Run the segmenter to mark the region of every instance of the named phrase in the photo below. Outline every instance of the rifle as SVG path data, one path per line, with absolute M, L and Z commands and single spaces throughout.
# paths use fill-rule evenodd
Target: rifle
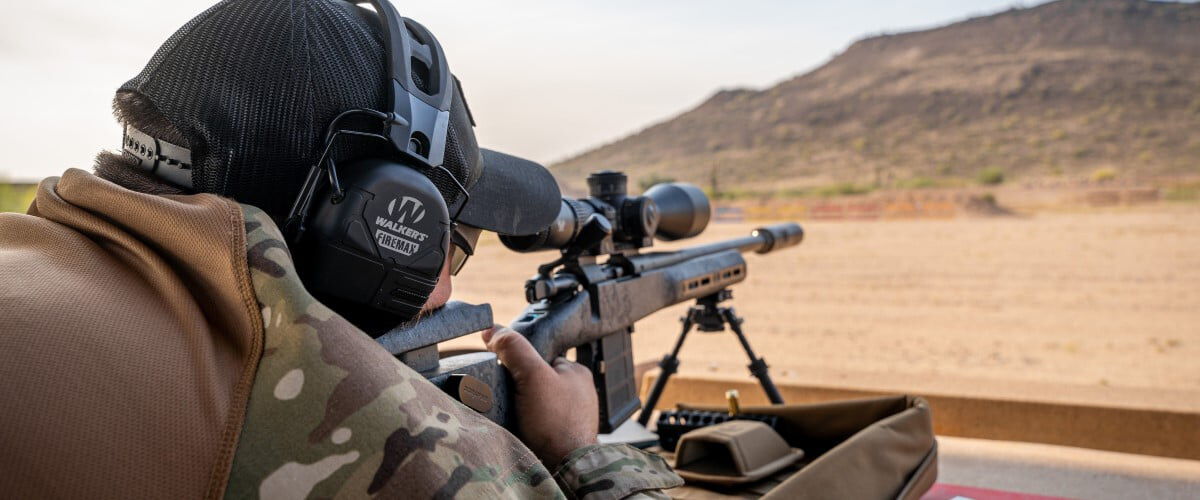
M 524 284 L 528 308 L 509 326 L 526 337 L 547 362 L 574 348 L 578 361 L 592 371 L 601 406 L 601 432 L 611 432 L 640 408 L 633 364 L 631 336 L 634 323 L 652 313 L 690 299 L 697 299 L 674 352 L 662 361 L 664 371 L 649 403 L 653 406 L 665 380 L 678 364 L 674 357 L 691 325 L 710 332 L 729 322 L 752 360 L 751 370 L 775 401 L 779 396 L 766 373 L 766 364 L 750 350 L 731 308 L 717 308 L 716 304 L 729 298 L 728 287 L 745 280 L 748 271 L 742 253 L 753 251 L 762 254 L 800 244 L 804 231 L 794 222 L 759 227 L 748 236 L 671 251 L 640 253 L 657 238 L 670 241 L 695 236 L 706 228 L 711 213 L 707 196 L 693 185 L 678 183 L 658 184 L 639 197 L 626 196 L 626 175 L 605 170 L 589 176 L 590 198 L 579 200 L 564 198 L 558 219 L 548 229 L 531 236 L 501 236 L 501 240 L 509 249 L 524 252 L 559 248 L 561 257 L 539 267 L 536 275 Z M 490 306 L 454 302 L 413 326 L 384 334 L 378 341 L 435 384 L 503 426 L 512 428 L 511 380 L 490 352 L 473 352 L 442 357 L 437 348 L 438 343 L 492 326 Z

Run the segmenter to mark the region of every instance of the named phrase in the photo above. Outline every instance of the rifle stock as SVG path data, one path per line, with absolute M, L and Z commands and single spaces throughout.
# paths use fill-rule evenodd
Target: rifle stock
M 573 262 L 552 276 L 539 276 L 527 282 L 527 296 L 545 295 L 531 303 L 509 326 L 526 337 L 547 362 L 576 348 L 576 360 L 591 369 L 601 405 L 601 432 L 611 432 L 640 408 L 634 374 L 631 337 L 635 322 L 672 305 L 713 294 L 745 280 L 748 271 L 742 252 L 766 253 L 801 243 L 804 231 L 795 223 L 761 227 L 749 236 L 674 251 L 612 256 L 607 263 Z M 445 321 L 424 321 L 413 327 L 399 329 L 379 339 L 391 352 L 455 397 L 463 377 L 470 377 L 491 388 L 493 405 L 477 409 L 490 419 L 510 429 L 515 428 L 512 379 L 490 352 L 477 352 L 439 358 L 436 343 L 480 329 L 473 323 L 479 323 L 483 313 L 468 306 L 453 304 L 437 315 Z
M 601 405 L 601 432 L 611 432 L 640 408 L 634 376 L 631 335 L 635 322 L 666 307 L 715 293 L 745 280 L 748 268 L 741 252 L 752 251 L 764 253 L 798 244 L 803 238 L 803 230 L 793 222 L 760 228 L 750 236 L 675 251 L 613 257 L 610 263 L 568 267 L 547 281 L 554 283 L 542 290 L 558 292 L 532 304 L 509 326 L 526 337 L 547 362 L 576 347 L 578 361 L 591 369 Z M 538 286 L 536 277 L 530 286 Z
M 744 280 L 746 273 L 745 259 L 735 249 L 701 256 L 620 279 L 603 281 L 585 286 L 577 292 L 558 301 L 545 300 L 529 305 L 510 327 L 526 336 L 545 360 L 550 361 L 572 348 L 577 347 L 630 327 L 637 321 L 666 307 L 711 293 Z

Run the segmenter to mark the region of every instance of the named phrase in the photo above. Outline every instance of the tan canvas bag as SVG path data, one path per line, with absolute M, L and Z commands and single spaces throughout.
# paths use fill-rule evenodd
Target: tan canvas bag
M 703 484 L 691 484 L 669 491 L 674 498 L 698 498 L 879 499 L 916 499 L 933 486 L 937 471 L 937 453 L 929 406 L 922 398 L 910 396 L 890 396 L 813 404 L 745 407 L 742 412 L 778 416 L 777 430 L 790 446 L 803 450 L 805 455 L 799 463 L 760 481 L 734 487 Z M 681 409 L 718 410 L 724 409 L 680 405 Z

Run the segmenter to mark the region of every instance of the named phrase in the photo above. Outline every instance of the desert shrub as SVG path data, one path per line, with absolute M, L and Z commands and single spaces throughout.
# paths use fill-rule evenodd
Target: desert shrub
M 812 195 L 812 188 L 796 187 L 782 189 L 778 192 L 778 196 L 784 198 L 800 198 L 807 197 Z
M 985 185 L 997 185 L 1002 184 L 1005 180 L 1005 174 L 1002 168 L 992 166 L 985 168 L 978 173 L 976 178 L 979 183 Z
M 1090 179 L 1094 182 L 1105 182 L 1114 180 L 1117 176 L 1118 172 L 1114 167 L 1102 167 L 1091 172 Z
M 860 185 L 850 182 L 842 182 L 816 188 L 813 192 L 819 196 L 825 197 L 859 195 L 867 194 L 873 190 L 872 186 Z
M 720 192 L 713 194 L 709 188 L 703 188 L 703 190 L 712 200 L 733 201 L 739 200 L 768 198 L 775 193 L 768 193 L 759 191 L 736 188 L 722 189 Z
M 926 189 L 939 187 L 939 182 L 935 179 L 930 177 L 920 176 L 902 180 L 896 183 L 898 188 L 905 189 Z
M 1183 183 L 1168 187 L 1165 191 L 1163 195 L 1166 200 L 1180 202 L 1191 202 L 1200 201 L 1200 182 L 1193 182 L 1189 183 Z
M 656 173 L 651 173 L 651 174 L 641 177 L 638 182 L 639 187 L 643 192 L 655 185 L 662 183 L 676 182 L 676 179 Z

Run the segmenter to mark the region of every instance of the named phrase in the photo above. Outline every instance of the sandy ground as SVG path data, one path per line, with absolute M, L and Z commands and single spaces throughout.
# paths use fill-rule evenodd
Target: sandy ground
M 805 244 L 767 256 L 748 255 L 749 278 L 734 288 L 734 302 L 755 349 L 768 360 L 778 381 L 883 388 L 919 393 L 923 390 L 1000 396 L 1080 400 L 1106 404 L 1200 410 L 1200 210 L 1198 206 L 1144 208 L 1136 212 L 1053 214 L 1019 217 L 908 221 L 807 223 Z M 455 282 L 455 299 L 492 304 L 498 321 L 507 322 L 523 309 L 522 282 L 552 253 L 514 254 L 486 236 L 477 254 Z M 732 334 L 691 335 L 681 355 L 683 373 L 744 374 L 746 362 Z M 679 305 L 639 322 L 634 338 L 638 361 L 659 359 L 675 340 L 685 305 Z M 689 244 L 747 234 L 757 223 L 715 224 Z M 457 343 L 479 345 L 474 337 Z

